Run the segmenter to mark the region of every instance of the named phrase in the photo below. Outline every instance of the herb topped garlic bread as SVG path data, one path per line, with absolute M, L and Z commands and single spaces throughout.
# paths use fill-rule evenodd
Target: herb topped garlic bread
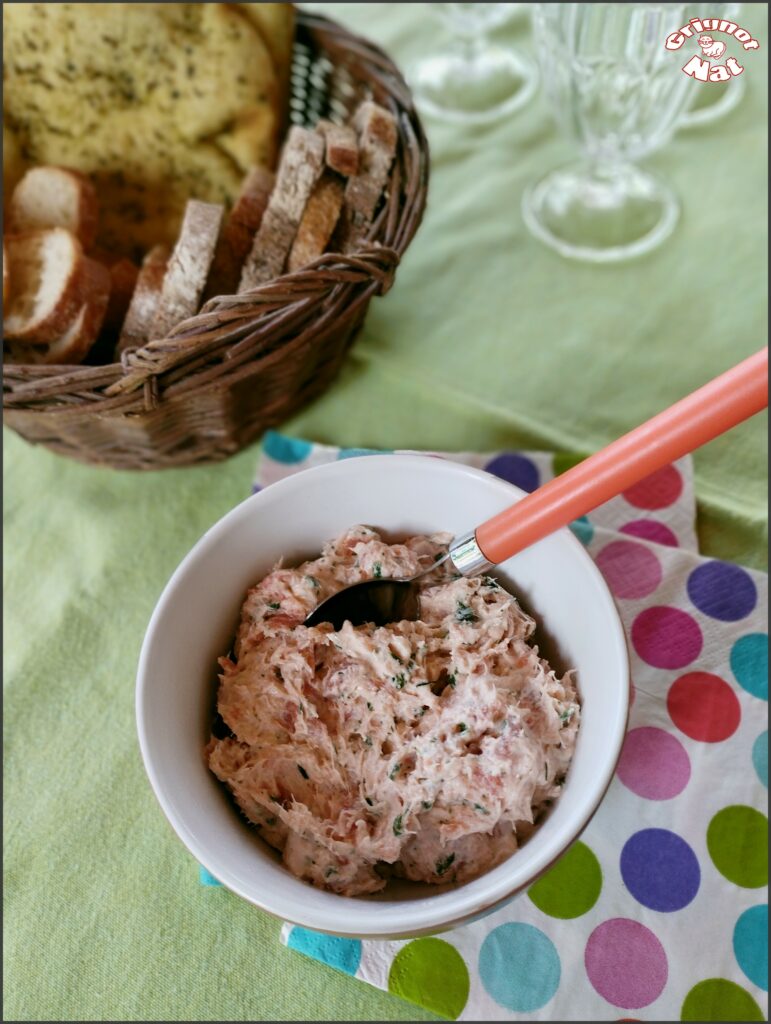
M 237 196 L 246 169 L 256 164 L 274 167 L 283 127 L 293 27 L 293 9 L 291 4 L 148 3 L 76 4 L 4 4 L 4 132 L 20 150 L 26 164 L 56 164 L 87 172 L 100 195 L 99 246 L 117 255 L 139 256 L 157 243 L 174 244 L 188 198 L 228 204 Z

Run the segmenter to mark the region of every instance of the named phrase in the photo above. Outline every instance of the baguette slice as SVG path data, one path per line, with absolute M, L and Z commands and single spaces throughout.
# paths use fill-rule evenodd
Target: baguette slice
M 74 365 L 80 363 L 86 357 L 97 338 L 101 329 L 108 303 L 111 283 L 109 271 L 96 261 L 86 260 L 89 280 L 89 299 L 82 305 L 69 326 L 52 343 L 45 345 L 34 345 L 13 341 L 8 344 L 8 351 L 12 361 L 16 363 Z
M 89 301 L 95 275 L 94 261 L 87 259 L 77 238 L 69 231 L 59 227 L 6 236 L 5 240 L 8 262 L 10 299 L 4 321 L 4 333 L 7 338 L 33 344 L 48 344 L 57 341 L 73 323 L 81 307 Z
M 203 202 L 198 200 L 188 200 L 181 229 L 164 276 L 159 302 L 150 329 L 150 338 L 164 338 L 177 323 L 197 313 L 212 263 L 221 227 L 224 209 L 222 205 Z
M 326 172 L 319 181 L 309 199 L 294 241 L 288 260 L 288 269 L 291 273 L 303 267 L 325 252 L 339 218 L 343 203 L 344 187 L 338 176 L 330 172 Z
M 149 339 L 151 325 L 159 304 L 164 279 L 170 255 L 169 249 L 164 245 L 157 245 L 148 252 L 139 271 L 120 333 L 116 353 L 119 357 L 127 349 L 143 346 Z
M 310 195 L 323 170 L 325 149 L 323 138 L 313 131 L 294 125 L 290 130 L 282 153 L 275 184 L 263 219 L 243 267 L 238 292 L 246 291 L 281 275 Z
M 98 220 L 98 204 L 94 187 L 87 177 L 79 172 L 65 167 L 47 166 L 38 166 L 27 171 L 14 189 L 10 203 L 8 218 L 10 231 L 16 233 L 31 230 L 58 227 L 66 228 L 78 237 L 85 250 L 90 249 L 96 237 Z
M 359 169 L 357 174 L 349 178 L 345 194 L 345 222 L 342 238 L 343 251 L 349 252 L 357 247 L 371 225 L 378 203 L 388 183 L 390 169 L 395 157 L 398 135 L 396 120 L 390 112 L 372 101 L 364 101 L 357 109 L 353 121 L 358 134 L 359 150 Z
M 239 193 L 222 229 L 204 294 L 204 300 L 219 295 L 233 295 L 237 290 L 242 266 L 251 248 L 254 237 L 261 224 L 275 181 L 275 174 L 260 166 L 251 169 L 244 179 Z
M 316 130 L 325 138 L 326 154 L 326 163 L 329 168 L 346 177 L 354 176 L 357 172 L 359 164 L 359 152 L 356 133 L 353 128 L 334 124 L 326 120 L 320 120 L 316 126 Z

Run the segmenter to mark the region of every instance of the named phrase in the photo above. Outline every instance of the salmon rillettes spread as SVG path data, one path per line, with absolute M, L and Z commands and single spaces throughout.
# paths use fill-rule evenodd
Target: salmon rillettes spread
M 390 874 L 428 883 L 466 882 L 505 860 L 531 832 L 541 813 L 559 795 L 574 749 L 581 711 L 571 672 L 559 679 L 528 641 L 535 627 L 513 597 L 489 577 L 459 577 L 442 565 L 428 575 L 420 596 L 421 620 L 376 626 L 306 627 L 302 623 L 319 602 L 345 586 L 371 578 L 411 576 L 442 558 L 452 537 L 447 533 L 413 537 L 400 544 L 389 544 L 368 527 L 356 526 L 325 546 L 320 557 L 294 568 L 277 568 L 247 593 L 232 658 L 222 658 L 217 709 L 230 735 L 212 737 L 206 749 L 210 769 L 229 788 L 241 810 L 297 877 L 348 897 L 374 893 L 384 887 Z

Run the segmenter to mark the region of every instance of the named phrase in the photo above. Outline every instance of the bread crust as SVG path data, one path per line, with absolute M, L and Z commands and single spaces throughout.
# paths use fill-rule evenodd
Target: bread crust
M 290 130 L 282 153 L 275 184 L 263 219 L 241 273 L 239 292 L 246 291 L 279 276 L 282 272 L 310 195 L 323 170 L 325 149 L 323 138 L 313 131 L 294 125 Z
M 339 177 L 331 172 L 326 172 L 318 182 L 308 201 L 287 262 L 287 269 L 291 272 L 301 269 L 325 252 L 339 218 L 343 203 L 344 187 Z
M 216 249 L 211 270 L 204 293 L 205 299 L 220 295 L 230 295 L 236 293 L 243 264 L 250 251 L 254 237 L 262 222 L 275 181 L 275 174 L 262 167 L 252 167 L 245 178 L 238 196 L 224 223 Z
M 121 329 L 116 350 L 118 357 L 126 350 L 144 345 L 149 339 L 151 326 L 158 304 L 170 254 L 169 248 L 162 244 L 154 247 L 147 254 L 139 270 L 134 288 Z
M 221 228 L 224 211 L 221 205 L 202 202 L 194 199 L 188 201 L 181 230 L 168 264 L 163 280 L 159 302 L 150 329 L 151 338 L 164 338 L 176 324 L 196 313 L 200 307 L 202 294 L 210 271 Z

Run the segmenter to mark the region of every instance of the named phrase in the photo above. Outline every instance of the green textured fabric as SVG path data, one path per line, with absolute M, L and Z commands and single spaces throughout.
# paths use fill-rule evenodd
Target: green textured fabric
M 135 737 L 133 691 L 137 656 L 150 612 L 171 571 L 204 530 L 249 492 L 257 446 L 216 467 L 137 474 L 89 468 L 29 446 L 5 430 L 4 565 L 5 623 L 4 1018 L 26 1020 L 416 1020 L 430 1015 L 279 946 L 279 924 L 224 890 L 199 886 L 196 865 L 166 823 L 145 779 Z M 711 126 L 683 132 L 651 162 L 683 196 L 683 218 L 670 242 L 649 257 L 618 267 L 591 268 L 564 261 L 527 236 L 518 209 L 524 185 L 572 154 L 551 125 L 542 95 L 518 117 L 481 131 L 429 124 L 433 169 L 428 214 L 388 296 L 374 302 L 365 329 L 333 389 L 282 428 L 289 434 L 350 446 L 485 449 L 520 446 L 590 452 L 761 346 L 766 339 L 766 5 L 744 5 L 743 20 L 763 44 L 746 62 L 747 98 L 730 117 Z M 760 416 L 695 455 L 702 550 L 763 568 L 766 554 L 766 419 Z M 441 38 L 425 5 L 316 4 L 385 46 L 404 65 Z M 526 31 L 515 26 L 510 37 L 527 47 Z

